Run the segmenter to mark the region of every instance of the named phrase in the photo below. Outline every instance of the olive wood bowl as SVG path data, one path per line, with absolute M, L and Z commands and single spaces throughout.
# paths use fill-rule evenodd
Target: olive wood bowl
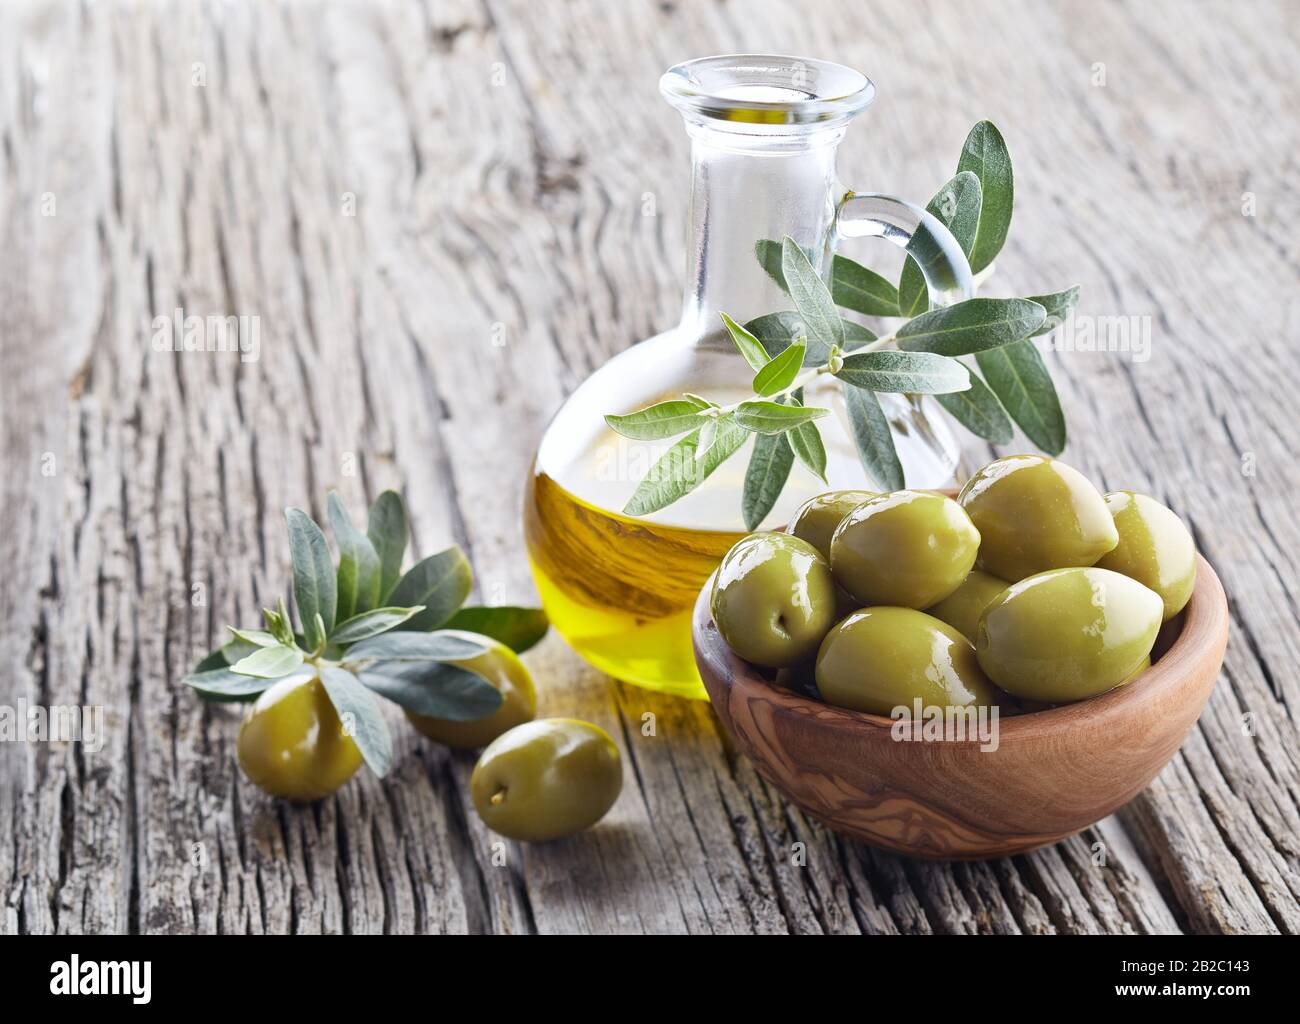
M 898 742 L 891 737 L 892 719 L 833 706 L 772 684 L 771 673 L 737 658 L 721 637 L 709 611 L 712 576 L 696 601 L 693 620 L 693 648 L 702 680 L 725 730 L 762 776 L 799 807 L 834 830 L 893 851 L 934 859 L 978 859 L 1011 855 L 1060 841 L 1105 817 L 1137 795 L 1171 759 L 1198 718 L 1214 686 L 1224 656 L 1229 614 L 1223 587 L 1209 563 L 1198 555 L 1197 582 L 1188 606 L 1165 630 L 1177 634 L 1151 668 L 1133 682 L 1088 700 L 1012 717 L 999 717 L 997 750 L 982 752 L 979 741 Z

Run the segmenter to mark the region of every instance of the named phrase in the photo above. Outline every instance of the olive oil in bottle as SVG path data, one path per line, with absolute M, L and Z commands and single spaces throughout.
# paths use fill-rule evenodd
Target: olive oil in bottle
M 677 696 L 706 697 L 693 657 L 690 620 L 699 591 L 730 547 L 746 534 L 740 504 L 752 440 L 685 497 L 657 513 L 633 518 L 620 512 L 648 467 L 677 439 L 643 443 L 615 435 L 588 406 L 588 402 L 618 403 L 620 387 L 602 378 L 612 371 L 623 381 L 643 382 L 653 374 L 650 365 L 631 373 L 633 365 L 656 346 L 645 342 L 607 364 L 575 393 L 547 432 L 540 447 L 525 502 L 525 534 L 530 561 L 542 602 L 554 626 L 586 661 L 616 678 Z M 833 411 L 819 423 L 827 451 L 827 483 L 796 462 L 781 496 L 760 528 L 775 529 L 789 521 L 802 501 L 828 490 L 869 486 L 847 430 L 842 400 L 833 383 L 809 390 L 808 399 Z M 914 404 L 900 396 L 884 396 L 900 449 L 920 486 L 941 486 L 951 475 L 951 463 L 933 453 Z M 696 349 L 693 384 L 712 400 L 724 404 L 751 396 L 734 382 L 746 378 L 744 362 L 733 352 L 705 359 Z M 724 367 L 730 384 L 714 383 L 715 373 L 697 374 L 716 365 Z M 666 390 L 637 402 L 650 405 L 680 391 Z M 672 343 L 656 339 L 661 350 Z
M 926 217 L 916 205 L 876 193 L 847 191 L 836 174 L 835 153 L 849 123 L 871 100 L 875 89 L 862 74 L 839 65 L 796 57 L 731 55 L 686 62 L 663 75 L 660 91 L 684 118 L 691 143 L 692 176 L 683 313 L 676 328 L 625 349 L 590 375 L 561 407 L 539 444 L 524 509 L 527 547 L 542 601 L 555 627 L 586 660 L 616 678 L 677 695 L 705 697 L 691 650 L 691 615 L 699 591 L 730 546 L 745 533 L 741 504 L 752 439 L 683 498 L 647 516 L 631 517 L 620 512 L 658 456 L 678 439 L 642 443 L 617 436 L 604 423 L 606 413 L 625 414 L 691 391 L 725 407 L 751 396 L 752 370 L 736 351 L 719 318 L 723 311 L 740 322 L 792 308 L 791 298 L 760 260 L 756 242 L 793 238 L 828 280 L 839 237 L 874 236 L 907 248 Z M 826 482 L 798 462 L 761 528 L 779 528 L 805 499 L 828 490 L 869 487 L 837 385 L 824 376 L 805 389 L 805 404 L 832 410 L 818 422 L 827 454 Z M 961 453 L 932 400 L 886 394 L 881 400 L 909 486 L 940 487 L 950 483 Z M 941 305 L 971 293 L 969 268 L 955 239 L 930 217 L 922 266 L 931 300 Z
M 619 437 L 597 420 L 601 428 L 584 444 L 573 445 L 566 458 L 557 458 L 556 425 L 547 434 L 531 480 L 525 506 L 525 530 L 530 561 L 544 607 L 558 631 L 592 665 L 617 678 L 678 696 L 705 697 L 693 657 L 690 618 L 699 591 L 729 548 L 746 533 L 740 515 L 740 497 L 747 457 L 744 450 L 723 464 L 699 488 L 674 505 L 650 516 L 632 517 L 619 513 L 646 469 L 677 439 L 646 444 Z M 793 489 L 777 514 L 789 515 L 794 500 Z
M 692 652 L 690 615 L 700 588 L 726 552 L 744 532 L 692 529 L 644 522 L 600 508 L 578 498 L 546 474 L 538 473 L 532 480 L 526 524 L 530 560 L 542 602 L 555 627 L 588 663 L 615 677 L 678 696 L 704 697 Z

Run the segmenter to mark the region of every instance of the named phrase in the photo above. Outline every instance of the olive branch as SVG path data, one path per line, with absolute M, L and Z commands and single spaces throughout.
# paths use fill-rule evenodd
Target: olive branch
M 877 488 L 896 491 L 907 483 L 878 394 L 932 395 L 949 415 L 976 436 L 1000 445 L 1012 441 L 1015 422 L 1034 445 L 1051 456 L 1061 454 L 1066 444 L 1065 421 L 1051 376 L 1033 340 L 1062 324 L 1078 301 L 1079 288 L 1024 298 L 975 297 L 946 307 L 932 307 L 920 267 L 909 253 L 897 285 L 849 258 L 834 255 L 829 289 L 803 249 L 789 236 L 755 243 L 755 259 L 789 297 L 795 309 L 766 314 L 741 325 L 722 313 L 725 329 L 753 372 L 751 398 L 724 406 L 692 393 L 627 414 L 604 417 L 611 429 L 628 438 L 646 441 L 680 437 L 645 474 L 623 510 L 636 517 L 663 509 L 696 488 L 753 435 L 755 439 L 742 491 L 742 513 L 747 530 L 756 528 L 776 504 L 796 459 L 825 482 L 826 452 L 817 424 L 830 410 L 803 405 L 804 387 L 827 374 L 841 383 L 850 429 L 864 470 Z M 987 278 L 1007 236 L 1015 193 L 1010 155 L 996 126 L 983 120 L 968 133 L 956 172 L 925 208 L 951 231 L 966 255 L 977 281 Z M 868 316 L 900 319 L 892 330 L 881 336 L 840 314 L 841 308 Z
M 339 555 L 336 568 L 323 530 L 304 510 L 285 509 L 292 568 L 292 588 L 301 628 L 296 632 L 283 597 L 275 609 L 263 608 L 265 629 L 228 628 L 233 638 L 203 658 L 182 681 L 209 702 L 249 702 L 280 681 L 317 678 L 369 767 L 381 778 L 390 769 L 393 753 L 391 735 L 376 697 L 382 697 L 416 714 L 457 721 L 478 720 L 497 711 L 503 696 L 490 680 L 461 664 L 487 652 L 493 639 L 520 653 L 539 641 L 548 630 L 548 619 L 540 609 L 506 606 L 463 606 L 473 587 L 472 570 L 463 552 L 456 545 L 425 558 L 401 573 L 409 535 L 406 505 L 397 491 L 383 491 L 370 507 L 366 533 L 358 530 L 337 494 L 329 493 L 326 510 Z

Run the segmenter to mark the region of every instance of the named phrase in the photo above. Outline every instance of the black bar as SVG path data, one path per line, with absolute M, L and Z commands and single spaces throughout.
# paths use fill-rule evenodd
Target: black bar
M 184 1011 L 246 1013 L 274 1008 L 370 1011 L 435 997 L 444 1010 L 463 999 L 512 1001 L 570 996 L 593 1012 L 615 1015 L 631 1010 L 630 994 L 670 1012 L 703 986 L 732 1011 L 735 1001 L 764 1003 L 776 985 L 788 998 L 801 990 L 815 1006 L 830 988 L 876 1013 L 883 1004 L 915 1009 L 988 1007 L 1007 999 L 1026 1009 L 1032 999 L 1053 1010 L 1119 1005 L 1210 1006 L 1215 1013 L 1263 998 L 1265 1005 L 1289 1005 L 1297 948 L 1294 940 L 1265 937 L 1046 937 L 883 936 L 833 939 L 813 947 L 760 939 L 717 941 L 665 949 L 672 937 L 551 941 L 481 937 L 61 937 L 10 937 L 0 943 L 0 981 L 8 1005 L 36 1004 L 47 1010 Z M 90 986 L 119 989 L 118 994 L 85 994 Z M 116 964 L 135 964 L 133 974 Z

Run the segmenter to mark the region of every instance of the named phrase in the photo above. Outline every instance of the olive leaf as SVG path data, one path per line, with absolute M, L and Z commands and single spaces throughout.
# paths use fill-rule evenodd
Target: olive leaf
M 279 637 L 270 632 L 261 630 L 241 630 L 229 625 L 227 629 L 240 641 L 255 648 L 269 647 L 274 646 L 282 642 Z
M 794 461 L 794 454 L 785 434 L 757 435 L 744 480 L 742 495 L 742 516 L 747 530 L 755 530 L 771 511 L 786 483 Z
M 360 681 L 369 689 L 404 708 L 417 714 L 453 721 L 464 721 L 481 719 L 495 712 L 503 702 L 502 694 L 486 679 L 475 672 L 456 665 L 430 661 L 417 662 L 378 663 L 361 670 Z
M 866 315 L 883 316 L 899 316 L 898 293 L 894 285 L 876 273 L 847 257 L 835 255 L 832 261 L 832 296 L 835 304 Z M 755 243 L 755 254 L 762 268 L 782 290 L 788 292 L 783 266 L 783 243 L 765 238 Z M 807 257 L 811 260 L 810 250 L 802 249 Z
M 407 621 L 425 608 L 419 605 L 411 607 L 386 607 L 362 612 L 339 624 L 329 638 L 332 644 L 346 645 L 355 643 L 388 631 Z
M 288 529 L 292 568 L 294 594 L 308 647 L 314 650 L 322 643 L 333 625 L 336 612 L 337 598 L 335 571 L 325 537 L 318 525 L 301 509 L 290 507 L 285 512 Z M 325 634 L 318 635 L 317 615 L 324 626 Z
M 738 324 L 729 316 L 725 313 L 720 313 L 721 317 L 735 345 L 752 369 L 758 371 L 765 365 L 768 359 L 768 354 L 761 343 L 750 331 Z
M 277 610 L 263 609 L 263 615 L 269 630 L 281 643 L 292 644 L 296 642 L 291 620 L 283 597 L 277 597 Z
M 380 584 L 376 604 L 388 599 L 394 586 L 401 575 L 401 567 L 408 539 L 408 526 L 405 505 L 401 495 L 391 489 L 380 494 L 370 508 L 367 529 L 367 535 L 380 560 Z
M 757 395 L 770 396 L 783 391 L 793 383 L 802 368 L 806 349 L 806 340 L 801 336 L 796 342 L 768 361 L 764 367 L 757 372 L 752 383 L 752 389 Z
M 770 358 L 778 355 L 798 338 L 807 336 L 804 321 L 799 313 L 794 311 L 783 311 L 760 316 L 746 323 L 745 328 L 751 335 L 758 339 Z M 845 336 L 845 350 L 851 350 L 876 339 L 876 335 L 865 327 L 852 321 L 840 319 Z
M 808 422 L 795 427 L 783 435 L 788 442 L 795 456 L 815 475 L 826 484 L 825 474 L 827 461 L 826 451 L 816 422 Z M 801 391 L 790 397 L 790 403 L 797 406 L 802 404 Z
M 517 653 L 522 653 L 538 643 L 547 634 L 549 622 L 545 612 L 539 608 L 508 606 L 469 606 L 461 608 L 446 624 L 444 628 L 467 631 L 485 636 L 504 644 Z
M 263 615 L 267 630 L 278 642 L 286 642 L 286 636 L 289 642 L 293 641 L 292 627 L 284 620 L 278 612 L 267 608 L 262 608 Z
M 212 651 L 199 660 L 193 670 L 193 674 L 228 668 L 232 662 L 227 660 L 224 647 Z M 246 656 L 242 653 L 240 657 Z
M 627 415 L 606 415 L 605 421 L 609 427 L 621 435 L 638 440 L 655 440 L 676 436 L 701 426 L 700 405 L 686 399 L 665 401 Z
M 737 451 L 749 437 L 748 432 L 738 425 L 733 415 L 719 418 L 715 440 L 704 459 L 696 460 L 695 455 L 699 441 L 699 431 L 688 434 L 667 450 L 646 473 L 624 507 L 623 513 L 630 516 L 644 515 L 665 507 L 696 488 L 724 461 Z
M 1001 134 L 993 124 L 986 120 L 975 125 L 965 140 L 957 171 L 972 171 L 978 178 L 981 186 L 982 204 L 975 241 L 968 255 L 972 272 L 977 273 L 987 267 L 1001 250 L 1008 233 L 1014 202 L 1014 180 L 1009 152 Z
M 194 672 L 200 672 L 212 669 L 228 667 L 258 650 L 261 646 L 239 639 L 234 639 L 213 651 L 200 660 L 195 667 Z
M 327 498 L 327 515 L 339 552 L 339 562 L 336 577 L 337 603 L 336 617 L 340 622 L 377 606 L 382 579 L 379 555 L 370 539 L 356 528 L 337 493 L 331 491 Z
M 894 392 L 916 394 L 934 394 L 964 391 L 969 387 L 970 372 L 957 360 L 931 353 L 878 350 L 847 355 L 843 359 L 842 367 L 834 375 L 854 387 L 879 392 Z
M 375 694 L 352 673 L 338 666 L 322 665 L 319 671 L 320 680 L 343 725 L 344 734 L 353 739 L 367 765 L 381 778 L 389 772 L 393 757 L 393 749 L 391 733 Z
M 896 317 L 900 315 L 900 298 L 898 289 L 885 278 L 847 257 L 835 255 L 832 262 L 832 295 L 836 305 L 870 316 Z
M 488 646 L 473 639 L 440 631 L 425 633 L 394 631 L 368 638 L 351 646 L 346 653 L 346 664 L 355 664 L 368 660 L 403 661 L 450 661 L 467 660 L 482 655 L 489 650 Z
M 969 257 L 976 235 L 982 207 L 982 192 L 979 178 L 971 171 L 963 170 L 947 182 L 934 196 L 926 206 L 926 210 L 948 228 L 961 246 L 964 254 Z M 909 257 L 904 264 L 898 288 L 898 307 L 900 316 L 914 317 L 928 310 L 929 300 L 925 278 L 916 261 Z
M 973 434 L 996 444 L 1007 444 L 1012 440 L 1014 432 L 1013 426 L 1000 402 L 979 376 L 972 372 L 970 376 L 971 387 L 967 391 L 936 395 L 935 398 L 944 409 Z
M 792 238 L 785 236 L 782 241 L 782 268 L 788 292 L 806 326 L 809 349 L 819 361 L 833 348 L 845 348 L 845 335 L 842 321 L 830 292 L 804 252 Z
M 761 434 L 779 434 L 802 424 L 827 415 L 829 410 L 823 408 L 799 407 L 788 406 L 769 401 L 746 401 L 739 404 L 735 412 L 736 422 L 746 430 Z
M 970 354 L 1012 343 L 1029 336 L 1043 323 L 1047 311 L 1039 303 L 1027 299 L 974 298 L 936 309 L 916 317 L 901 326 L 896 333 L 898 348 L 909 351 L 923 351 L 951 357 Z
M 198 692 L 204 699 L 215 702 L 247 702 L 255 699 L 271 685 L 272 681 L 265 678 L 238 674 L 229 668 L 213 668 L 205 670 L 198 670 L 182 678 L 182 683 Z
M 472 571 L 464 555 L 458 547 L 454 546 L 418 562 L 396 584 L 389 597 L 392 604 L 399 607 L 423 606 L 423 610 L 402 624 L 402 629 L 424 631 L 436 629 L 451 617 L 468 596 L 473 584 Z
M 1028 299 L 1045 307 L 1046 317 L 1042 324 L 1032 333 L 1031 337 L 1037 337 L 1048 333 L 1064 322 L 1077 304 L 1080 292 L 1079 286 L 1074 286 L 1064 291 L 1037 296 L 1032 296 Z
M 1066 443 L 1066 426 L 1058 397 L 1049 372 L 1032 340 L 1026 339 L 1010 345 L 976 354 L 976 361 L 989 387 L 1024 433 L 1039 449 L 1053 456 L 1062 453 Z
M 760 265 L 772 280 L 784 291 L 788 293 L 788 289 L 783 269 L 783 245 L 780 240 L 762 239 L 755 243 L 755 255 Z M 807 256 L 808 251 L 804 250 Z
M 898 490 L 905 486 L 904 473 L 898 457 L 889 423 L 876 396 L 871 390 L 852 386 L 844 389 L 844 400 L 851 430 L 860 460 L 868 476 L 878 489 L 886 491 Z
M 238 674 L 266 679 L 275 679 L 289 674 L 303 664 L 304 654 L 298 647 L 278 644 L 271 647 L 263 647 L 243 658 L 231 666 L 231 671 Z
M 694 458 L 698 462 L 702 462 L 712 449 L 718 435 L 718 418 L 714 417 L 705 421 L 700 428 L 698 433 Z

